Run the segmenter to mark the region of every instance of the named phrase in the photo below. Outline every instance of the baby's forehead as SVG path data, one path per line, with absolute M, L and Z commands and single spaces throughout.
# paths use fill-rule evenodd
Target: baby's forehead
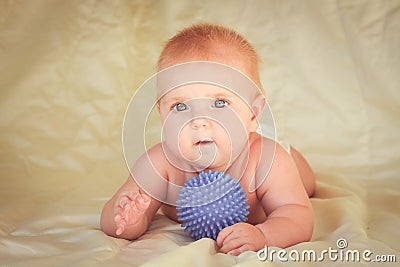
M 238 90 L 235 90 L 217 85 L 213 84 L 201 83 L 193 83 L 191 84 L 183 85 L 172 89 L 160 97 L 159 100 L 162 103 L 177 102 L 181 102 L 190 100 L 195 99 L 215 99 L 236 100 L 240 100 L 245 102 L 250 99 L 250 95 L 247 91 L 246 94 L 239 94 Z
M 212 97 L 218 95 L 229 95 L 236 96 L 237 92 L 233 89 L 222 86 L 217 84 L 201 82 L 195 82 L 191 83 L 177 86 L 173 88 L 163 95 L 165 96 L 177 94 L 183 94 L 190 95 L 190 94 L 202 96 L 207 97 Z
M 201 97 L 213 97 L 216 93 L 230 95 L 234 97 L 235 95 L 249 102 L 257 95 L 260 94 L 260 90 L 254 82 L 244 73 L 230 66 L 218 62 L 202 61 L 193 61 L 175 65 L 157 73 L 157 88 L 158 100 L 165 97 L 173 95 L 187 95 Z

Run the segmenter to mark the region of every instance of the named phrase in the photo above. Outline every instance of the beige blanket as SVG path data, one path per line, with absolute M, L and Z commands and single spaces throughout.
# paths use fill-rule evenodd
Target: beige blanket
M 346 265 L 395 266 L 400 260 L 400 135 L 400 1 L 357 0 L 335 1 L 125 1 L 10 1 L 0 0 L 0 266 L 165 266 L 280 266 L 297 260 L 299 265 Z M 155 63 L 163 43 L 180 29 L 199 21 L 217 23 L 234 28 L 252 42 L 262 58 L 261 76 L 275 119 L 279 136 L 286 139 L 306 156 L 316 173 L 318 181 L 315 197 L 311 199 L 315 214 L 315 228 L 311 242 L 299 244 L 279 253 L 279 248 L 270 248 L 262 253 L 248 252 L 236 257 L 219 253 L 213 241 L 206 238 L 194 243 L 179 225 L 158 213 L 148 232 L 138 240 L 133 242 L 108 237 L 99 228 L 99 216 L 104 203 L 126 179 L 128 172 L 122 151 L 121 132 L 125 109 L 134 92 L 155 70 Z M 150 141 L 159 136 L 158 122 L 149 123 Z

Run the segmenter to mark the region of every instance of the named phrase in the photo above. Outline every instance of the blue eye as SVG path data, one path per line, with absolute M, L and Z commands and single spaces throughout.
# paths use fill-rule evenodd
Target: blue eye
M 175 110 L 179 112 L 182 111 L 187 110 L 188 108 L 188 106 L 186 104 L 182 103 L 177 103 L 174 107 Z
M 214 105 L 216 108 L 222 108 L 228 105 L 227 101 L 219 99 L 217 100 L 215 100 Z

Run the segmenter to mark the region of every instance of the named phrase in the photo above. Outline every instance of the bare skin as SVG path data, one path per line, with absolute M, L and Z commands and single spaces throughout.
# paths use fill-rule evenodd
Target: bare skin
M 220 252 L 238 255 L 244 251 L 249 250 L 257 251 L 267 245 L 271 246 L 286 247 L 301 242 L 310 240 L 312 234 L 313 216 L 311 205 L 309 199 L 315 189 L 315 178 L 311 169 L 300 153 L 292 148 L 292 155 L 288 154 L 284 149 L 277 145 L 273 164 L 266 180 L 255 192 L 249 192 L 249 183 L 254 176 L 257 168 L 256 160 L 249 159 L 250 163 L 240 181 L 247 194 L 250 214 L 246 223 L 239 223 L 224 229 L 218 234 L 217 243 L 220 248 Z M 104 207 L 101 218 L 101 224 L 103 231 L 112 236 L 131 240 L 139 237 L 147 230 L 156 211 L 161 208 L 165 215 L 177 222 L 176 207 L 163 204 L 147 195 L 140 190 L 133 178 L 129 177 L 125 183 Z M 158 163 L 159 169 L 169 180 L 180 185 L 194 174 L 181 172 L 171 165 L 163 155 L 160 144 L 150 150 L 149 154 L 154 161 Z M 255 134 L 251 142 L 251 149 L 255 151 L 260 149 L 260 137 Z M 234 171 L 235 164 L 229 168 Z M 231 177 L 235 177 L 235 173 L 231 173 Z

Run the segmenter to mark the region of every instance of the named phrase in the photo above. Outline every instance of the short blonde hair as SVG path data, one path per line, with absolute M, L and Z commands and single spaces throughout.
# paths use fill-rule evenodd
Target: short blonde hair
M 168 41 L 164 47 L 159 57 L 157 65 L 158 72 L 159 71 L 175 64 L 181 59 L 196 56 L 204 60 L 205 60 L 212 56 L 221 45 L 225 45 L 232 52 L 241 55 L 249 67 L 251 78 L 255 84 L 261 88 L 261 84 L 259 78 L 259 58 L 253 46 L 242 36 L 234 30 L 218 25 L 202 23 L 200 24 L 196 24 L 182 30 L 170 39 Z

